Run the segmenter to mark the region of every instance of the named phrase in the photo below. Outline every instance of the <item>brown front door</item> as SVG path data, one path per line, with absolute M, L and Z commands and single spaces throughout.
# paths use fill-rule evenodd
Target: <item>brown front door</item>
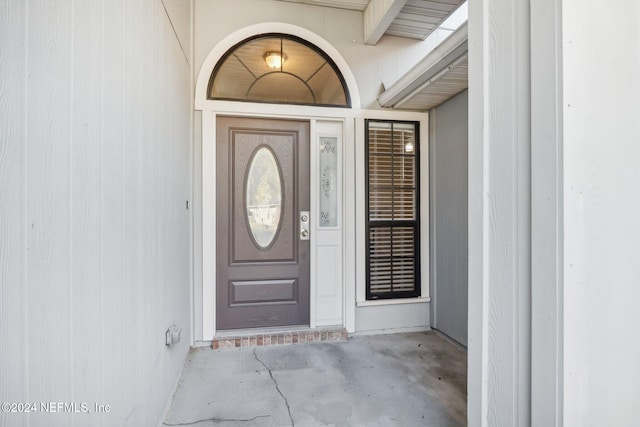
M 217 329 L 231 329 L 294 325 L 307 325 L 309 321 L 309 240 L 301 239 L 300 212 L 309 211 L 309 122 L 220 117 L 217 121 L 217 209 L 217 295 Z

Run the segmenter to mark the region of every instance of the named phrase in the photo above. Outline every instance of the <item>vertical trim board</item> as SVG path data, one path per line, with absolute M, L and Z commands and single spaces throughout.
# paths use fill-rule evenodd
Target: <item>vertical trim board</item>
M 530 119 L 529 1 L 486 0 L 469 4 L 469 124 L 469 212 L 469 395 L 469 426 L 502 425 L 528 425 L 530 421 L 530 189 Z
M 69 331 L 72 325 L 70 284 L 71 280 L 70 261 L 70 146 L 71 134 L 69 126 L 70 112 L 70 62 L 71 12 L 68 4 L 40 4 L 33 2 L 29 5 L 28 58 L 28 79 L 29 91 L 35 94 L 48 94 L 35 105 L 26 105 L 30 131 L 27 143 L 27 154 L 29 175 L 26 192 L 28 196 L 28 239 L 29 287 L 34 290 L 25 305 L 30 325 L 26 339 L 37 344 L 37 351 L 29 352 L 29 399 L 45 401 L 50 394 L 64 401 L 72 398 L 72 360 L 67 350 L 71 345 L 70 334 L 59 334 L 61 330 Z M 47 414 L 37 413 L 29 420 L 34 423 L 48 423 Z M 56 422 L 71 424 L 70 414 L 61 414 Z
M 216 221 L 215 207 L 216 193 L 216 162 L 215 156 L 216 114 L 210 111 L 202 111 L 202 200 L 202 209 L 203 261 L 202 265 L 203 271 L 202 281 L 203 285 L 202 310 L 202 320 L 203 340 L 212 340 L 216 331 L 215 318 L 215 311 L 211 309 L 216 307 L 215 279 L 216 275 L 216 249 L 215 239 Z
M 121 341 L 121 331 L 127 327 L 124 320 L 125 316 L 115 316 L 116 311 L 121 312 L 127 309 L 124 286 L 125 278 L 124 265 L 126 249 L 125 223 L 123 194 L 125 194 L 124 167 L 124 145 L 126 125 L 124 112 L 125 106 L 124 88 L 125 84 L 125 56 L 122 48 L 125 42 L 125 24 L 123 19 L 124 0 L 105 1 L 103 12 L 104 32 L 109 35 L 105 40 L 102 53 L 103 63 L 102 75 L 105 92 L 102 102 L 103 131 L 102 160 L 102 216 L 103 237 L 102 241 L 103 283 L 102 290 L 103 308 L 102 312 L 111 327 L 103 328 L 101 340 L 105 348 L 114 350 L 110 356 L 104 359 L 103 372 L 104 376 L 119 384 L 126 384 L 125 371 L 127 357 Z M 126 406 L 125 389 L 120 389 L 105 387 L 103 398 L 115 408 L 112 415 L 118 418 L 126 416 L 123 412 Z
M 344 203 L 342 215 L 344 228 L 342 240 L 343 254 L 343 317 L 344 325 L 349 333 L 355 332 L 355 318 L 356 288 L 358 283 L 357 270 L 356 248 L 358 239 L 357 218 L 357 173 L 358 167 L 356 162 L 357 158 L 357 147 L 356 140 L 357 130 L 353 128 L 356 124 L 356 119 L 347 117 L 344 124 L 343 135 L 344 139 L 343 158 L 343 195 L 356 195 L 355 197 L 343 197 Z M 356 167 L 346 167 L 355 163 Z
M 27 132 L 25 112 L 26 94 L 26 66 L 24 58 L 27 47 L 26 33 L 28 8 L 24 2 L 3 1 L 0 7 L 0 55 L 3 59 L 0 63 L 0 144 L 0 217 L 0 342 L 13 344 L 3 346 L 0 357 L 0 402 L 28 400 L 28 370 L 25 364 L 18 364 L 14 361 L 28 359 L 28 351 L 23 338 L 27 326 L 27 320 L 23 314 L 28 300 L 26 277 L 26 244 L 25 237 L 27 207 L 25 202 L 26 188 L 26 147 L 25 140 Z M 8 425 L 14 414 L 0 411 L 0 425 Z
M 73 326 L 71 334 L 74 342 L 74 372 L 102 372 L 103 342 L 95 339 L 95 334 L 103 327 L 101 304 L 101 280 L 96 280 L 101 271 L 101 252 L 102 192 L 96 190 L 102 187 L 101 138 L 102 117 L 101 104 L 94 101 L 101 98 L 101 88 L 98 82 L 102 75 L 101 59 L 102 51 L 95 47 L 101 45 L 102 10 L 86 3 L 76 2 L 72 14 L 83 19 L 74 19 L 73 46 L 74 57 L 73 66 L 73 119 L 71 123 L 73 132 L 71 152 L 72 164 L 71 215 L 74 221 L 71 235 L 72 287 L 73 299 L 72 310 Z M 104 385 L 102 375 L 95 375 L 91 378 L 79 375 L 73 375 L 73 400 L 77 401 L 82 397 L 101 398 Z M 88 414 L 79 414 L 74 417 L 77 422 L 90 423 Z
M 562 0 L 545 0 L 531 3 L 531 56 L 532 72 L 531 76 L 532 140 L 531 148 L 532 182 L 532 342 L 531 378 L 532 425 L 563 426 L 563 333 L 562 329 L 563 309 L 563 248 L 562 199 L 563 195 L 562 136 Z

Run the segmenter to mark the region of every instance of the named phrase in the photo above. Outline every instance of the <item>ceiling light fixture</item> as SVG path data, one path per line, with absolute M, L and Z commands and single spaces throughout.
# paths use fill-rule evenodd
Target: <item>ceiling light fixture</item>
M 282 54 L 278 52 L 267 52 L 264 56 L 265 61 L 271 69 L 277 69 L 282 67 L 287 58 L 286 55 Z

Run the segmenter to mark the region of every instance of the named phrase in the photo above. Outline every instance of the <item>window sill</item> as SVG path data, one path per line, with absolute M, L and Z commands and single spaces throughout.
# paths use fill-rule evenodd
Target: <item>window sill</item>
M 386 299 L 382 300 L 362 301 L 356 301 L 356 307 L 378 306 L 387 305 L 412 304 L 419 303 L 427 303 L 431 301 L 431 297 L 419 297 L 417 298 L 408 298 Z

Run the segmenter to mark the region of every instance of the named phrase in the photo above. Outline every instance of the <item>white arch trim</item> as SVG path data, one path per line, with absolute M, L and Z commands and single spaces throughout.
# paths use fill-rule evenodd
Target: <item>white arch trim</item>
M 229 34 L 214 47 L 205 60 L 201 68 L 196 82 L 195 101 L 195 109 L 200 110 L 213 110 L 212 101 L 207 99 L 207 89 L 210 77 L 215 66 L 225 53 L 239 42 L 256 35 L 267 33 L 283 33 L 299 37 L 313 44 L 322 50 L 334 61 L 344 79 L 350 94 L 352 109 L 361 109 L 360 97 L 355 78 L 348 64 L 341 54 L 327 41 L 318 35 L 304 28 L 291 24 L 275 22 L 268 22 L 249 26 Z

